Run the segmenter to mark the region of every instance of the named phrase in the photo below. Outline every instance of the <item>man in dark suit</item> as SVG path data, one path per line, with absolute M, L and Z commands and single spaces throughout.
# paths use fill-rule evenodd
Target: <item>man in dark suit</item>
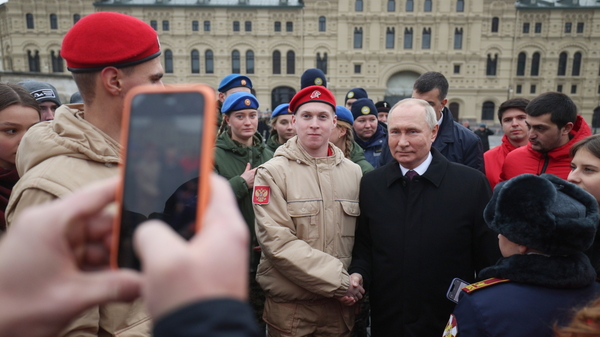
M 495 263 L 500 256 L 496 236 L 486 225 L 483 219 L 483 211 L 491 195 L 488 181 L 481 172 L 469 167 L 451 162 L 432 146 L 439 130 L 434 109 L 426 101 L 418 99 L 404 99 L 391 109 L 388 120 L 389 146 L 395 160 L 363 176 L 359 199 L 361 212 L 357 225 L 351 268 L 351 282 L 364 283 L 371 296 L 372 336 L 440 336 L 455 304 L 446 298 L 446 291 L 455 277 L 470 283 L 474 281 L 476 273 L 483 268 Z

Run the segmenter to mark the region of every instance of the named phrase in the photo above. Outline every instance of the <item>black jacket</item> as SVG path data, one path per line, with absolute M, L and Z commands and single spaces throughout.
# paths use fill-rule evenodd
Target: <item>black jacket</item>
M 468 167 L 450 162 L 432 147 L 433 160 L 425 174 L 410 181 L 402 175 L 399 164 L 395 161 L 366 174 L 362 179 L 359 199 L 361 212 L 358 221 L 350 273 L 360 273 L 370 294 L 373 336 L 440 336 L 455 304 L 446 298 L 446 292 L 453 278 L 457 277 L 469 282 L 474 282 L 476 272 L 495 263 L 500 256 L 496 234 L 488 228 L 483 219 L 483 211 L 491 195 L 489 184 L 483 173 Z

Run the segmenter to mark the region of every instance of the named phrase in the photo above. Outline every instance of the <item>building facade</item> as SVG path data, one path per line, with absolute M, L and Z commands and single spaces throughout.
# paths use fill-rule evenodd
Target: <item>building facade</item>
M 60 54 L 61 37 L 82 17 L 96 11 L 115 11 L 135 16 L 150 24 L 158 31 L 163 51 L 161 58 L 166 71 L 164 83 L 205 83 L 216 88 L 221 78 L 231 73 L 244 73 L 252 78 L 262 110 L 271 109 L 280 103 L 288 101 L 299 88 L 301 73 L 308 68 L 318 67 L 325 71 L 329 87 L 341 103 L 349 88 L 364 87 L 374 101 L 386 99 L 391 103 L 410 96 L 414 80 L 425 71 L 441 71 L 450 81 L 449 106 L 458 120 L 494 122 L 497 108 L 506 99 L 514 97 L 532 98 L 545 91 L 561 91 L 571 96 L 584 117 L 591 123 L 594 113 L 600 114 L 600 59 L 598 44 L 600 40 L 600 4 L 593 0 L 523 0 L 516 3 L 512 0 L 176 0 L 106 0 L 102 1 L 58 0 L 10 0 L 0 6 L 1 81 L 34 77 L 55 83 L 65 98 L 76 90 Z

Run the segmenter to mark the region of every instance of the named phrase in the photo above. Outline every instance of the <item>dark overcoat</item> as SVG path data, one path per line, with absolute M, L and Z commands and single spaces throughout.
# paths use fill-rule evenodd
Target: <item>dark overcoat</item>
M 455 304 L 446 298 L 446 292 L 453 278 L 457 277 L 469 282 L 474 282 L 476 272 L 496 262 L 500 257 L 497 235 L 488 228 L 483 219 L 483 211 L 491 195 L 489 183 L 482 173 L 472 168 L 450 162 L 434 148 L 431 148 L 433 159 L 425 174 L 410 181 L 402 175 L 399 165 L 394 161 L 365 175 L 362 180 L 359 199 L 361 212 L 357 225 L 353 255 L 350 273 L 360 273 L 370 294 L 373 336 L 440 336 Z

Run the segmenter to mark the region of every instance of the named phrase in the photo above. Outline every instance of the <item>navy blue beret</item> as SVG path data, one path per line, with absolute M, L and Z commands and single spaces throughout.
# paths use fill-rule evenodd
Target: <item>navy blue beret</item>
M 354 118 L 350 110 L 349 110 L 343 106 L 339 105 L 336 105 L 336 110 L 337 120 L 346 122 L 352 125 L 354 121 Z
M 223 93 L 230 89 L 238 87 L 243 87 L 252 88 L 252 83 L 249 77 L 243 75 L 237 74 L 230 74 L 223 78 L 219 85 L 218 90 L 219 92 Z
M 349 91 L 348 92 L 345 97 L 345 102 L 349 99 L 353 99 L 368 98 L 368 95 L 365 89 L 361 88 L 354 88 Z
M 311 68 L 306 70 L 301 77 L 301 89 L 310 86 L 317 85 L 327 87 L 327 82 L 326 77 L 323 71 L 319 69 L 315 68 Z
M 249 93 L 241 92 L 237 92 L 228 96 L 225 100 L 221 108 L 221 112 L 226 114 L 231 112 L 236 111 L 247 109 L 258 109 L 259 104 L 255 96 Z
M 289 107 L 289 103 L 286 103 L 278 105 L 272 112 L 271 118 L 273 118 L 280 115 L 291 114 L 288 109 Z

